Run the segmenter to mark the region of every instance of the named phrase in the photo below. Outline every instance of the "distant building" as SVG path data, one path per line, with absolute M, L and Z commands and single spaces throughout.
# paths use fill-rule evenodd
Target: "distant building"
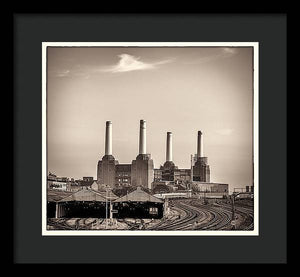
M 67 177 L 59 177 L 54 174 L 50 172 L 49 173 L 47 177 L 47 188 L 50 189 L 64 191 L 71 191 L 71 186 Z
M 165 181 L 169 181 L 175 184 L 189 183 L 190 181 L 210 182 L 210 169 L 207 163 L 207 157 L 203 157 L 203 149 L 202 132 L 198 130 L 197 153 L 193 158 L 193 162 L 192 169 L 181 169 L 177 167 L 174 163 L 172 159 L 173 155 L 172 154 L 172 133 L 167 131 L 167 142 L 166 161 L 163 166 L 160 166 L 160 168 L 154 170 L 154 181 L 156 182 Z
M 75 183 L 71 183 L 71 191 L 73 192 L 77 192 L 75 191 L 81 190 L 82 187 L 78 185 L 78 184 L 74 182 Z
M 59 177 L 54 174 L 50 172 L 49 173 L 47 179 L 47 187 L 50 189 L 65 191 L 75 192 L 82 189 L 88 187 L 89 189 L 94 181 L 94 177 L 83 177 L 83 179 L 75 180 L 74 179 L 74 178 L 63 177 Z
M 162 177 L 163 169 L 154 169 L 154 182 L 159 182 L 163 180 Z
M 83 177 L 82 181 L 81 179 L 75 181 L 76 184 L 77 182 L 77 186 L 81 188 L 81 189 L 84 188 L 90 188 L 94 181 L 93 177 Z
M 203 141 L 202 132 L 198 130 L 197 149 L 196 160 L 192 168 L 193 181 L 208 182 L 210 182 L 210 168 L 208 164 L 207 163 L 208 158 L 203 156 Z
M 189 169 L 180 169 L 175 165 L 173 161 L 172 142 L 172 134 L 171 132 L 167 132 L 166 153 L 166 160 L 164 164 L 158 169 L 154 169 L 154 182 L 152 186 L 153 189 L 157 184 L 161 182 L 165 182 L 167 184 L 176 184 L 184 182 L 188 182 L 191 181 L 191 170 Z
M 190 182 L 191 180 L 191 170 L 189 169 L 178 169 L 174 171 L 174 181 L 175 183 Z
M 89 182 L 94 181 L 93 177 L 83 177 L 83 181 L 85 182 Z
M 227 184 L 220 183 L 200 182 L 193 182 L 192 187 L 193 191 L 200 197 L 205 198 L 221 198 L 228 197 L 229 193 L 229 185 Z
M 202 132 L 198 130 L 197 137 L 197 152 L 191 160 L 191 168 L 178 168 L 173 161 L 172 142 L 172 132 L 167 132 L 166 149 L 166 162 L 158 168 L 154 169 L 154 164 L 150 154 L 146 154 L 146 123 L 144 120 L 140 120 L 139 147 L 139 153 L 136 158 L 131 164 L 119 164 L 112 154 L 112 123 L 109 121 L 106 122 L 105 150 L 105 155 L 98 161 L 97 170 L 97 184 L 106 186 L 107 185 L 112 188 L 133 187 L 139 187 L 137 186 L 153 190 L 157 185 L 161 186 L 157 188 L 157 190 L 161 189 L 163 191 L 168 189 L 163 185 L 181 185 L 186 189 L 191 189 L 191 184 L 195 182 L 206 183 L 210 183 L 210 167 L 208 164 L 208 158 L 203 156 L 203 139 Z M 97 187 L 95 183 L 93 187 Z
M 115 170 L 116 170 L 115 177 L 115 185 L 118 186 L 129 186 L 131 183 L 131 164 L 117 164 Z

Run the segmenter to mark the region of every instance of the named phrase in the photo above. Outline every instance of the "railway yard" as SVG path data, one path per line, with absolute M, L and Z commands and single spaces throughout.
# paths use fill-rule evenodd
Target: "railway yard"
M 49 230 L 53 229 L 58 230 L 233 230 L 254 230 L 254 225 L 253 221 L 254 217 L 253 200 L 244 199 L 236 202 L 235 204 L 234 217 L 231 203 L 225 199 L 211 199 L 206 202 L 201 199 L 195 198 L 188 199 L 175 199 L 169 200 L 168 211 L 162 219 L 140 219 L 128 218 L 120 219 L 86 218 L 48 218 L 47 223 Z

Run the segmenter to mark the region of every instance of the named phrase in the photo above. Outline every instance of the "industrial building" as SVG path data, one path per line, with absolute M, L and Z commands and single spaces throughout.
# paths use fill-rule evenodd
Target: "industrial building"
M 97 191 L 87 188 L 73 193 L 49 190 L 47 196 L 47 217 L 50 218 L 90 218 L 88 217 L 99 218 L 112 217 L 112 211 L 118 211 L 114 216 L 116 218 L 162 218 L 164 210 L 164 201 L 153 196 L 147 192 L 143 191 L 141 187 L 137 187 L 136 190 L 122 197 L 117 197 L 112 191 Z
M 60 200 L 56 203 L 57 207 L 56 212 L 56 217 L 75 217 L 73 218 L 80 217 L 82 218 L 87 217 L 105 217 L 105 210 L 106 198 L 100 194 L 96 192 L 89 189 L 83 189 L 67 197 Z
M 120 218 L 162 218 L 164 213 L 164 201 L 158 198 L 143 191 L 141 187 L 137 187 L 136 190 L 124 196 L 117 199 L 113 202 L 113 209 L 119 211 L 115 215 L 115 217 Z
M 98 218 L 105 217 L 107 203 L 110 203 L 118 198 L 118 197 L 111 192 L 107 191 L 95 191 L 89 188 L 85 188 L 76 192 L 70 193 L 64 192 L 60 192 L 48 191 L 47 200 L 47 218 L 58 218 L 62 217 L 75 218 L 95 217 Z
M 202 132 L 198 130 L 197 145 L 197 153 L 192 164 L 190 169 L 180 169 L 175 165 L 173 161 L 172 144 L 172 133 L 167 131 L 166 156 L 166 162 L 159 169 L 155 169 L 154 175 L 155 177 L 154 187 L 162 181 L 167 183 L 171 182 L 175 184 L 181 183 L 186 184 L 192 181 L 210 182 L 210 169 L 208 163 L 207 165 L 208 158 L 203 156 L 203 143 Z
M 252 186 L 247 185 L 245 188 L 234 188 L 233 196 L 234 194 L 236 200 L 243 199 L 253 199 L 254 197 L 254 188 L 253 184 Z
M 133 160 L 131 164 L 119 164 L 112 154 L 112 121 L 106 121 L 105 144 L 105 155 L 98 161 L 97 172 L 97 183 L 101 185 L 108 185 L 112 188 L 129 186 L 136 187 L 140 186 L 146 188 L 154 190 L 157 185 L 181 185 L 187 189 L 190 189 L 192 183 L 196 182 L 198 185 L 192 187 L 198 187 L 200 183 L 210 183 L 210 168 L 208 164 L 208 158 L 203 155 L 203 135 L 201 131 L 198 131 L 197 136 L 197 152 L 191 162 L 191 168 L 178 168 L 173 161 L 173 136 L 172 132 L 167 132 L 166 143 L 166 161 L 160 168 L 154 169 L 154 164 L 150 154 L 146 152 L 146 120 L 140 120 L 139 139 L 139 152 L 135 160 Z M 223 184 L 220 184 L 220 193 L 223 193 Z M 214 190 L 219 184 L 214 183 Z M 227 186 L 227 193 L 228 191 L 228 184 Z
M 179 185 L 185 187 L 185 191 L 182 190 L 181 194 L 191 198 L 191 189 L 198 197 L 217 198 L 223 198 L 229 196 L 228 184 L 216 183 L 210 182 L 210 168 L 208 164 L 208 158 L 203 155 L 203 139 L 202 132 L 198 130 L 197 139 L 197 152 L 191 160 L 191 169 L 181 169 L 176 166 L 173 161 L 172 144 L 172 133 L 167 131 L 166 156 L 166 162 L 159 169 L 155 169 L 154 172 L 155 179 L 152 187 L 154 193 L 165 193 L 170 197 L 178 197 L 180 193 L 178 189 L 170 190 L 170 185 L 174 188 Z
M 112 150 L 112 121 L 106 121 L 105 140 L 105 155 L 98 161 L 97 170 L 97 181 L 90 177 L 83 177 L 83 180 L 70 180 L 67 178 L 59 178 L 53 174 L 48 176 L 48 202 L 47 211 L 48 217 L 105 217 L 107 210 L 107 203 L 113 203 L 113 208 L 116 212 L 116 217 L 121 218 L 127 217 L 162 218 L 164 211 L 164 199 L 169 198 L 176 198 L 180 197 L 187 198 L 194 196 L 211 198 L 223 198 L 228 196 L 228 184 L 214 183 L 210 182 L 210 169 L 208 163 L 208 158 L 203 156 L 203 139 L 202 132 L 198 130 L 197 143 L 197 152 L 191 160 L 191 167 L 187 169 L 178 168 L 173 161 L 173 136 L 172 132 L 167 132 L 166 143 L 166 162 L 159 168 L 154 170 L 154 164 L 150 154 L 146 150 L 146 120 L 140 120 L 139 133 L 139 150 L 138 154 L 131 164 L 120 164 L 113 155 Z M 118 196 L 113 193 L 112 190 L 117 191 L 118 189 L 125 190 L 126 195 L 122 194 Z M 76 189 L 71 188 L 76 184 Z M 158 197 L 151 195 L 155 193 Z
M 195 197 L 204 198 L 221 198 L 228 197 L 228 184 L 210 183 L 210 168 L 208 164 L 208 158 L 203 156 L 203 139 L 202 132 L 198 130 L 197 143 L 197 152 L 191 159 L 191 168 L 180 168 L 173 162 L 173 132 L 167 132 L 166 141 L 166 159 L 163 165 L 155 169 L 153 160 L 146 150 L 146 120 L 140 120 L 139 131 L 139 149 L 138 154 L 131 164 L 120 164 L 113 155 L 112 148 L 112 122 L 107 120 L 105 130 L 105 155 L 98 161 L 96 181 L 93 177 L 84 177 L 81 181 L 58 176 L 49 173 L 48 177 L 47 204 L 47 218 L 87 218 L 91 217 L 96 218 L 163 218 L 168 203 L 166 199 Z M 253 187 L 246 187 L 247 191 L 253 191 Z
M 116 186 L 125 186 L 125 187 L 130 185 L 131 183 L 131 164 L 118 164 L 116 167 L 116 171 L 115 182 Z
M 192 189 L 197 196 L 201 198 L 227 198 L 229 194 L 228 188 L 228 184 L 217 183 L 209 182 L 193 182 L 192 187 Z
M 185 183 L 190 181 L 191 179 L 191 170 L 189 169 L 180 169 L 175 165 L 173 161 L 172 140 L 173 135 L 172 132 L 167 132 L 166 149 L 166 160 L 164 164 L 158 169 L 154 169 L 154 182 L 152 188 L 154 188 L 157 184 L 161 184 L 161 182 L 165 182 L 167 184 L 176 184 L 184 182 Z
M 121 164 L 116 160 L 112 154 L 112 122 L 107 120 L 106 125 L 105 148 L 105 155 L 101 158 L 103 159 L 98 161 L 97 172 L 97 182 L 100 184 L 104 184 L 108 185 L 112 188 L 119 186 L 125 186 L 130 185 L 135 187 L 140 186 L 150 189 L 154 178 L 154 166 L 152 158 L 151 160 L 151 155 L 146 153 L 146 120 L 140 120 L 139 145 L 139 153 L 136 158 L 131 164 Z
M 208 158 L 203 156 L 203 139 L 202 132 L 198 130 L 197 152 L 197 159 L 193 167 L 192 174 L 193 172 L 193 181 L 208 182 L 210 182 L 210 169 L 208 163 L 207 165 Z

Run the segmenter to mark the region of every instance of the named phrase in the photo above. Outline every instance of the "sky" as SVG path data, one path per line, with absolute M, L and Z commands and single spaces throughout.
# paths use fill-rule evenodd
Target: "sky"
M 156 169 L 166 161 L 166 135 L 168 131 L 173 133 L 173 161 L 180 168 L 190 168 L 190 157 L 197 152 L 197 133 L 199 129 L 203 132 L 204 156 L 208 157 L 212 182 L 228 183 L 231 190 L 253 184 L 252 157 L 252 100 L 253 96 L 252 61 L 252 48 L 246 47 L 105 47 L 48 47 L 47 54 L 47 136 L 48 170 L 57 175 L 78 179 L 84 176 L 92 176 L 96 179 L 97 163 L 104 155 L 105 121 L 112 120 L 113 136 L 113 156 L 121 163 L 130 163 L 138 156 L 139 122 L 143 118 L 147 123 L 147 153 L 150 153 Z

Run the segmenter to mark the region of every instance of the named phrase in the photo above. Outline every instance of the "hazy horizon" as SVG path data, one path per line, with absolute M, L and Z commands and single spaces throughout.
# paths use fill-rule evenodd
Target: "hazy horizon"
M 166 161 L 166 136 L 168 131 L 173 132 L 173 162 L 180 168 L 190 168 L 191 154 L 196 154 L 197 131 L 201 130 L 203 134 L 204 154 L 208 158 L 211 174 L 211 182 L 229 183 L 231 189 L 253 184 L 252 151 L 252 107 L 253 87 L 252 47 L 246 47 L 120 47 L 48 47 L 47 60 L 47 114 L 48 170 L 58 175 L 78 179 L 84 176 L 92 176 L 96 179 L 97 162 L 104 156 L 105 121 L 112 120 L 113 138 L 113 156 L 121 163 L 130 163 L 138 156 L 139 122 L 143 118 L 147 123 L 147 153 L 151 154 L 156 169 Z

